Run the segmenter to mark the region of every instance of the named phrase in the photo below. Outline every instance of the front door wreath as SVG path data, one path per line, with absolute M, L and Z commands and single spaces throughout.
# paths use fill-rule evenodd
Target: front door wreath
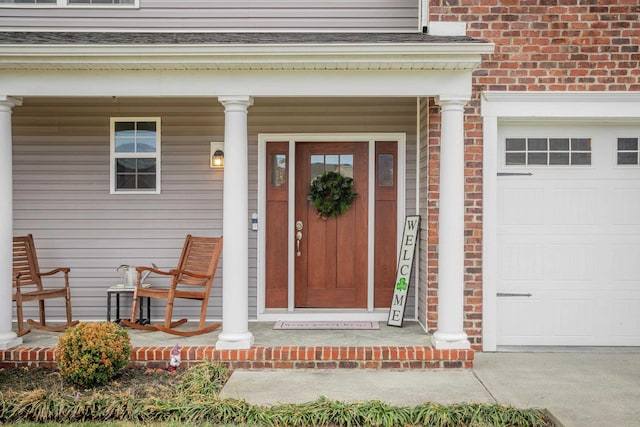
M 353 179 L 349 177 L 345 177 L 339 173 L 331 171 L 318 176 L 312 180 L 309 189 L 308 200 L 310 200 L 318 211 L 319 216 L 325 219 L 331 217 L 335 217 L 345 212 L 350 208 L 352 201 L 356 198 L 358 194 L 353 192 Z

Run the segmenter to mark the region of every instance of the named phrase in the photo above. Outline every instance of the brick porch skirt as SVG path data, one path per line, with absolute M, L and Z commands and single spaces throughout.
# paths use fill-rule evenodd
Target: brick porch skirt
M 211 346 L 186 346 L 181 348 L 182 367 L 205 360 L 211 360 L 223 363 L 231 369 L 323 369 L 357 368 L 372 369 L 427 369 L 464 368 L 469 369 L 473 368 L 474 350 L 438 350 L 428 346 L 368 346 L 358 347 L 336 346 L 309 346 L 305 347 L 291 346 L 266 347 L 258 346 L 243 350 L 217 350 Z M 0 367 L 55 367 L 56 348 L 36 348 L 18 347 L 8 350 L 0 351 Z M 172 347 L 133 347 L 130 366 L 144 366 L 156 368 L 167 368 Z

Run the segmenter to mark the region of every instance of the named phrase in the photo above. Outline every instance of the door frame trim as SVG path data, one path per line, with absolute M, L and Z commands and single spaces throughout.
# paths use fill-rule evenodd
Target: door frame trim
M 346 320 L 345 315 L 352 319 L 360 318 L 365 319 L 385 320 L 389 310 L 374 310 L 373 271 L 375 194 L 375 141 L 394 141 L 398 142 L 397 174 L 398 184 L 397 215 L 399 219 L 404 218 L 406 207 L 406 133 L 293 133 L 291 134 L 258 134 L 258 200 L 257 283 L 257 319 L 266 321 L 283 319 L 283 315 L 300 320 L 317 320 L 319 314 L 324 320 L 336 316 Z M 295 183 L 295 142 L 368 142 L 369 156 L 368 255 L 368 276 L 367 309 L 363 310 L 343 309 L 312 310 L 306 309 L 295 309 L 294 298 L 295 281 L 294 274 L 294 246 L 290 244 L 288 250 L 288 309 L 270 310 L 266 312 L 265 301 L 266 283 L 265 279 L 266 271 L 265 253 L 266 247 L 264 226 L 266 207 L 266 146 L 268 142 L 289 142 L 289 168 L 288 173 L 289 183 Z M 288 211 L 288 242 L 294 242 L 295 205 L 289 202 Z M 295 185 L 288 185 L 289 200 L 295 200 Z M 397 231 L 398 249 L 402 233 L 402 221 L 398 221 Z

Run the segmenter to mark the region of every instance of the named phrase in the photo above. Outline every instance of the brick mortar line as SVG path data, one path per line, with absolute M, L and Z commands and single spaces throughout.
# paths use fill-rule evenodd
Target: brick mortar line
M 246 366 L 253 369 L 268 368 L 407 368 L 472 368 L 474 355 L 474 350 L 436 350 L 431 347 L 417 346 L 368 346 L 362 347 L 318 346 L 299 347 L 295 346 L 271 347 L 254 347 L 244 350 L 218 350 L 209 346 L 187 346 L 181 349 L 182 360 L 187 364 L 197 363 L 205 359 L 216 360 L 232 367 Z M 55 348 L 32 348 L 20 347 L 0 352 L 0 366 L 42 366 L 55 364 Z M 172 347 L 132 347 L 131 364 L 157 364 L 167 363 Z

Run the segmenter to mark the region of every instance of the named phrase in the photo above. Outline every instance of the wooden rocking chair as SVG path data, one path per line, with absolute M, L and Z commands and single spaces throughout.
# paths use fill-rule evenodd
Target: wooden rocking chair
M 144 330 L 159 330 L 171 334 L 182 336 L 193 336 L 210 332 L 220 328 L 220 323 L 205 327 L 209 296 L 219 258 L 221 254 L 223 241 L 222 237 L 215 238 L 203 237 L 195 237 L 188 235 L 185 240 L 183 250 L 176 269 L 165 271 L 150 267 L 137 267 L 137 281 L 133 299 L 131 319 L 135 319 L 138 303 L 140 297 L 147 297 L 166 300 L 165 320 L 164 325 L 143 325 L 127 320 L 122 320 L 121 323 L 132 328 Z M 172 322 L 172 317 L 174 302 L 177 298 L 201 301 L 199 329 L 192 331 L 181 331 L 174 329 L 188 320 L 182 319 Z M 146 271 L 165 276 L 171 276 L 171 283 L 169 289 L 160 289 L 151 287 L 143 288 L 141 281 L 142 273 Z
M 39 323 L 29 318 L 26 322 L 35 328 L 50 331 L 58 332 L 75 325 L 79 322 L 72 320 L 69 282 L 68 275 L 71 269 L 62 267 L 46 272 L 40 272 L 33 237 L 33 235 L 13 237 L 13 284 L 14 290 L 13 299 L 16 303 L 18 326 L 17 336 L 22 336 L 32 330 L 24 327 L 23 310 L 23 303 L 30 301 L 39 301 Z M 45 300 L 54 298 L 65 298 L 67 323 L 60 326 L 53 327 L 46 324 L 45 307 Z M 64 274 L 64 288 L 43 289 L 42 277 L 50 276 L 60 272 Z M 28 289 L 35 285 L 35 290 Z

